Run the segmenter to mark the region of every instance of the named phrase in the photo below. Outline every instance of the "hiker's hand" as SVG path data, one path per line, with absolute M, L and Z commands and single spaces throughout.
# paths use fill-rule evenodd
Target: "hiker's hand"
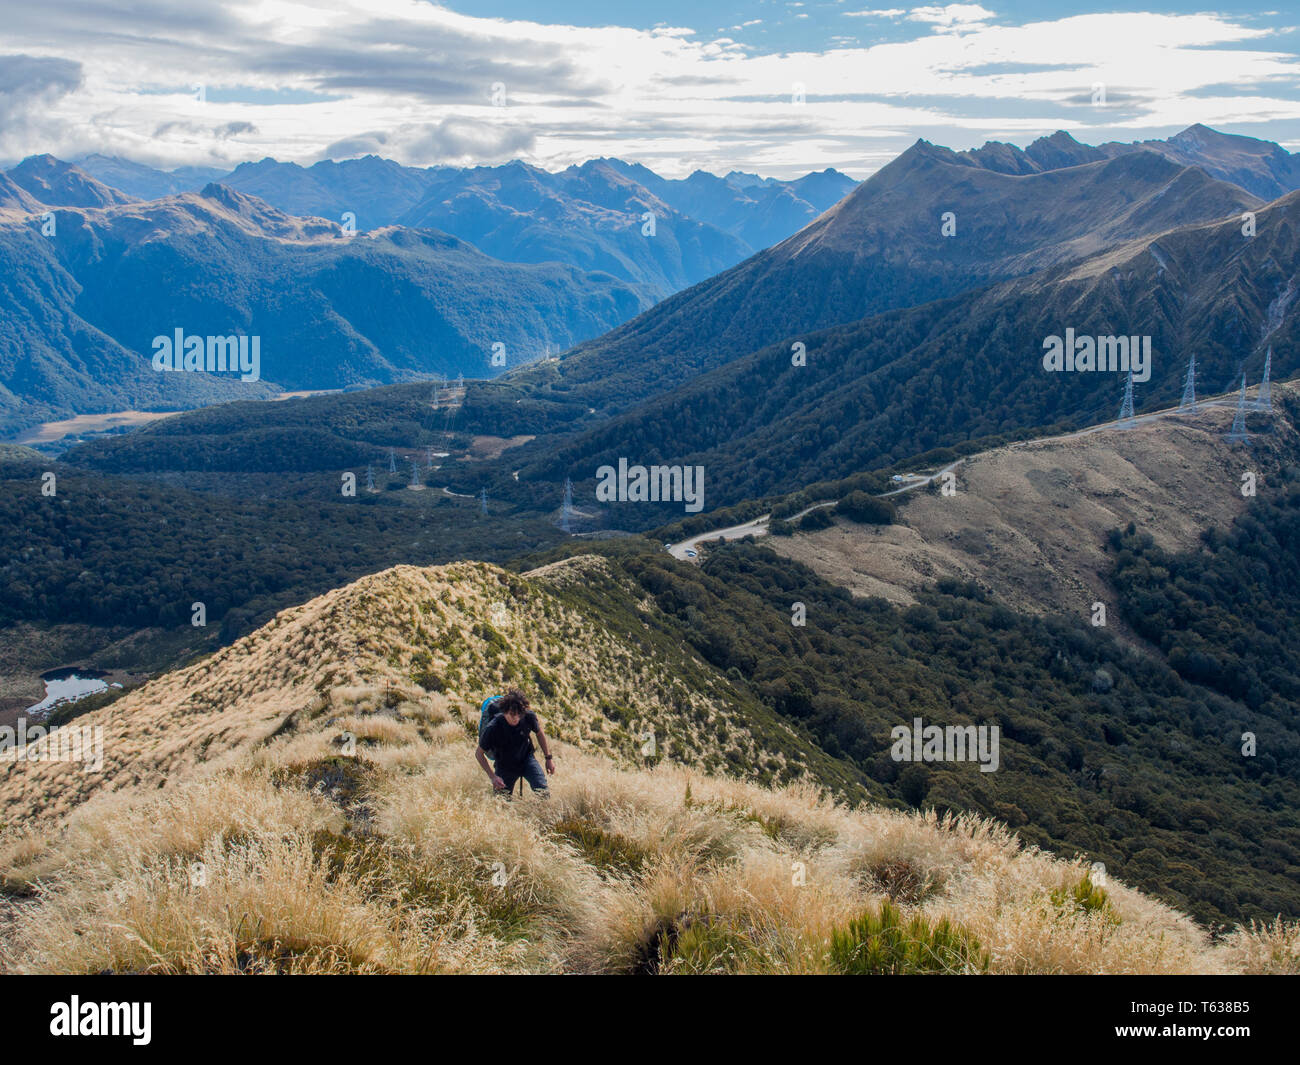
M 500 791 L 505 790 L 506 786 L 501 777 L 497 775 L 493 775 L 492 782 L 495 791 Z
M 549 755 L 545 759 L 545 764 L 546 772 L 551 775 L 554 775 L 556 771 L 554 765 L 554 757 Z

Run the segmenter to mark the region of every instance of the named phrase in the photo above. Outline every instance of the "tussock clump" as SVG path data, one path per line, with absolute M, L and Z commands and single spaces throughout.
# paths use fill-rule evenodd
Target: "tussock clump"
M 964 929 L 944 918 L 932 923 L 919 913 L 906 920 L 899 909 L 888 901 L 883 901 L 877 914 L 867 913 L 831 934 L 830 963 L 836 971 L 846 975 L 960 974 L 985 971 L 990 961 L 976 939 Z
M 26 972 L 418 972 L 803 973 L 856 971 L 1095 972 L 1295 971 L 1297 932 L 1287 924 L 1238 931 L 1217 947 L 1189 919 L 1111 880 L 1102 892 L 1085 867 L 1024 847 L 1002 827 L 987 821 L 834 805 L 812 788 L 767 789 L 670 765 L 623 771 L 603 757 L 563 749 L 549 801 L 529 795 L 510 803 L 490 793 L 464 736 L 441 743 L 413 734 L 400 762 L 346 757 L 332 751 L 333 726 L 321 717 L 314 757 L 297 759 L 310 735 L 285 735 L 256 750 L 243 768 L 229 768 L 144 796 L 107 793 L 76 811 L 48 841 L 15 829 L 0 835 L 3 875 L 33 892 L 0 956 L 4 968 Z
M 1271 923 L 1251 923 L 1248 927 L 1236 929 L 1226 937 L 1222 950 L 1225 963 L 1231 971 L 1254 975 L 1300 975 L 1300 925 L 1277 918 Z

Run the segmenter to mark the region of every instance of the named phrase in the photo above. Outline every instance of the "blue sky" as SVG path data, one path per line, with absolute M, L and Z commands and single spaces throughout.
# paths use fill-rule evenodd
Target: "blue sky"
M 1022 144 L 1061 127 L 1087 143 L 1167 136 L 1196 122 L 1300 146 L 1300 14 L 1232 1 L 1211 11 L 1166 3 L 1045 5 L 1011 2 L 912 5 L 840 0 L 754 0 L 750 3 L 660 0 L 652 4 L 505 0 L 209 0 L 182 5 L 166 0 L 47 0 L 7 10 L 0 55 L 0 162 L 47 150 L 67 158 L 99 150 L 166 167 L 187 164 L 230 166 L 267 155 L 303 163 L 375 153 L 412 165 L 496 163 L 517 157 L 552 170 L 604 154 L 641 162 L 671 177 L 699 168 L 791 176 L 830 165 L 863 178 L 920 137 L 961 149 L 1000 139 Z

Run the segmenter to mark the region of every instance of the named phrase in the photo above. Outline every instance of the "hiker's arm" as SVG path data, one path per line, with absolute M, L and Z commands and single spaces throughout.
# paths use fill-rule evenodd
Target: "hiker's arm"
M 493 786 L 496 790 L 503 790 L 505 786 L 500 777 L 496 775 L 489 763 L 485 753 L 481 746 L 477 746 L 475 752 L 475 756 L 478 763 L 492 782 Z
M 555 772 L 553 757 L 549 748 L 549 742 L 541 725 L 539 718 L 536 730 L 540 746 L 545 758 L 546 771 L 553 775 Z

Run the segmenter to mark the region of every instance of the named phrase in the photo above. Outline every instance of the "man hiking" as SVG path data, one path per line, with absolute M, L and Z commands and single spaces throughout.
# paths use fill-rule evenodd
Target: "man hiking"
M 544 798 L 549 796 L 546 774 L 555 774 L 554 760 L 549 750 L 549 743 L 536 714 L 530 710 L 529 702 L 521 691 L 512 689 L 505 694 L 485 705 L 483 712 L 491 715 L 489 722 L 481 732 L 475 754 L 476 760 L 492 782 L 493 788 L 509 798 L 516 780 L 526 779 L 533 791 Z M 531 733 L 536 734 L 545 758 L 545 774 L 535 758 Z M 492 752 L 495 768 L 488 763 L 488 752 Z

